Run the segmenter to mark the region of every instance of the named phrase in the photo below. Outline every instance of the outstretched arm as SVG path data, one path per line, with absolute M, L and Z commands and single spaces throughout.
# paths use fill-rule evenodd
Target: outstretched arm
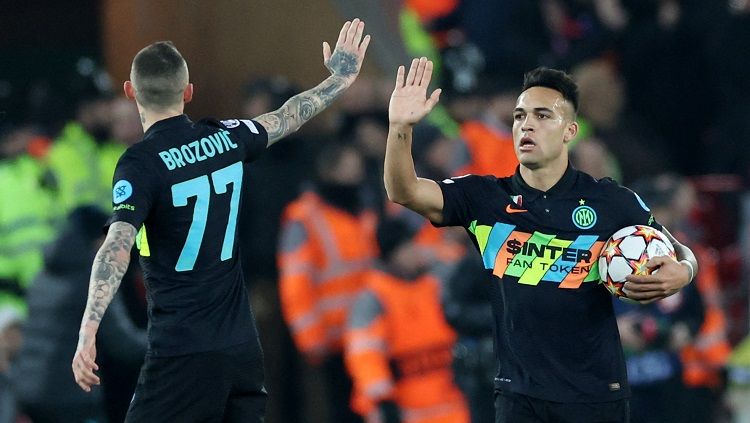
M 81 324 L 77 349 L 72 363 L 72 367 L 76 382 L 85 392 L 90 392 L 92 385 L 97 385 L 100 381 L 94 370 L 98 370 L 98 366 L 95 361 L 96 357 L 95 339 L 102 317 L 113 298 L 129 265 L 130 253 L 137 231 L 131 224 L 123 222 L 115 222 L 110 227 L 105 240 L 95 257 L 90 278 L 88 298 Z
M 333 54 L 328 43 L 323 42 L 323 50 L 324 64 L 332 74 L 317 86 L 292 97 L 277 110 L 259 116 L 253 119 L 264 127 L 268 134 L 268 146 L 296 131 L 306 122 L 326 108 L 354 82 L 360 70 L 364 56 L 370 41 L 370 35 L 362 36 L 365 24 L 357 18 L 351 22 L 347 21 L 342 27 Z
M 435 181 L 417 177 L 411 152 L 412 140 L 412 127 L 428 113 L 439 100 L 440 89 L 435 90 L 428 99 L 426 95 L 432 74 L 433 63 L 423 57 L 419 59 L 413 59 L 408 73 L 405 78 L 405 69 L 403 65 L 398 68 L 395 87 L 389 105 L 389 129 L 385 159 L 384 182 L 388 198 L 392 201 L 402 205 L 426 217 L 437 224 L 442 222 L 443 197 L 441 190 Z
M 694 253 L 686 246 L 680 243 L 676 239 L 667 229 L 663 228 L 663 232 L 672 243 L 675 249 L 677 260 L 671 258 L 667 256 L 656 257 L 648 261 L 647 266 L 652 269 L 658 269 L 658 271 L 649 275 L 629 275 L 623 289 L 627 296 L 644 304 L 649 303 L 674 294 L 693 280 L 698 271 L 698 264 Z

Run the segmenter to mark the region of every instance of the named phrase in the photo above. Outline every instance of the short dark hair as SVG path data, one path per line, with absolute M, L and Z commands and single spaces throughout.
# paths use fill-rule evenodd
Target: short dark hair
M 376 237 L 378 244 L 381 259 L 388 261 L 398 247 L 412 240 L 417 232 L 415 228 L 407 223 L 404 219 L 393 217 L 382 217 L 378 224 L 376 231 Z
M 338 139 L 333 139 L 322 144 L 316 155 L 315 160 L 316 180 L 319 182 L 329 179 L 333 173 L 340 164 L 346 153 L 352 151 L 361 156 L 360 150 L 354 145 Z
M 549 88 L 558 91 L 564 99 L 570 102 L 573 106 L 575 114 L 578 112 L 579 102 L 579 96 L 578 87 L 571 76 L 563 71 L 544 67 L 539 67 L 528 72 L 524 76 L 522 91 L 536 86 Z
M 160 41 L 147 46 L 137 53 L 133 60 L 131 71 L 131 78 L 135 87 L 136 97 L 139 103 L 146 107 L 161 108 L 173 106 L 181 102 L 184 89 L 188 82 L 188 76 L 187 65 L 182 55 L 170 41 Z

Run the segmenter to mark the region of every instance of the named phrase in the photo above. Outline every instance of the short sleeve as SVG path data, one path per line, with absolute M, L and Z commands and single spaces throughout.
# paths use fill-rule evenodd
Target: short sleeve
M 468 227 L 471 220 L 475 219 L 476 208 L 481 204 L 482 191 L 484 192 L 484 186 L 488 183 L 487 177 L 474 175 L 466 175 L 442 180 L 437 183 L 442 191 L 444 201 L 442 222 L 438 224 L 433 223 L 434 226 L 442 227 L 447 226 L 455 226 Z
M 154 174 L 152 168 L 145 159 L 138 159 L 132 150 L 128 150 L 119 160 L 114 174 L 112 195 L 113 213 L 105 225 L 105 229 L 115 222 L 120 221 L 129 223 L 138 229 L 142 225 L 149 213 L 154 201 L 155 184 L 161 179 Z
M 636 225 L 645 225 L 650 226 L 661 231 L 663 229 L 661 224 L 656 221 L 650 209 L 638 194 L 628 188 L 620 187 L 618 194 L 620 198 L 619 204 L 624 216 L 625 221 L 623 226 Z
M 246 119 L 227 119 L 219 122 L 230 134 L 233 139 L 237 140 L 245 146 L 246 156 L 244 162 L 250 162 L 258 158 L 261 153 L 267 148 L 268 142 L 268 135 L 264 127 L 255 121 Z

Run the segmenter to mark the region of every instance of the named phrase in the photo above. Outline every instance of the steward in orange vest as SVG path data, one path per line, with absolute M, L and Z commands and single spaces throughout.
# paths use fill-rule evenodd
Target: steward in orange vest
M 440 286 L 436 279 L 424 273 L 429 264 L 418 245 L 412 241 L 414 230 L 400 220 L 390 219 L 382 222 L 378 228 L 378 241 L 383 262 L 383 271 L 374 271 L 368 276 L 366 289 L 359 297 L 350 315 L 345 336 L 345 362 L 354 384 L 351 407 L 369 423 L 469 423 L 469 414 L 466 403 L 454 380 L 452 351 L 457 337 L 444 318 L 440 300 Z
M 464 142 L 468 151 L 469 161 L 455 176 L 469 173 L 479 175 L 493 175 L 499 177 L 510 176 L 514 174 L 518 163 L 511 131 L 513 111 L 517 94 L 517 87 L 514 82 L 497 75 L 481 79 L 474 96 L 481 105 L 480 109 L 463 119 L 460 128 L 460 137 Z
M 376 217 L 372 211 L 363 210 L 359 198 L 359 190 L 363 177 L 361 156 L 352 146 L 325 148 L 318 159 L 317 170 L 319 177 L 314 190 L 307 191 L 287 206 L 283 214 L 278 262 L 280 275 L 280 296 L 283 315 L 296 346 L 310 364 L 319 364 L 329 355 L 340 355 L 342 351 L 342 337 L 346 318 L 350 308 L 363 287 L 365 272 L 371 268 L 378 252 L 375 239 Z

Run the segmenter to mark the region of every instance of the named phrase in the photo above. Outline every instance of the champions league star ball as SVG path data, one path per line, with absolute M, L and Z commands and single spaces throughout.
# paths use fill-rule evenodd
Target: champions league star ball
M 640 275 L 649 274 L 653 271 L 645 266 L 648 261 L 652 257 L 665 256 L 676 257 L 673 245 L 663 233 L 652 227 L 643 225 L 633 225 L 621 229 L 614 233 L 610 239 L 605 243 L 600 253 L 598 264 L 601 281 L 613 296 L 623 300 L 630 301 L 622 290 L 626 276 L 631 274 Z

